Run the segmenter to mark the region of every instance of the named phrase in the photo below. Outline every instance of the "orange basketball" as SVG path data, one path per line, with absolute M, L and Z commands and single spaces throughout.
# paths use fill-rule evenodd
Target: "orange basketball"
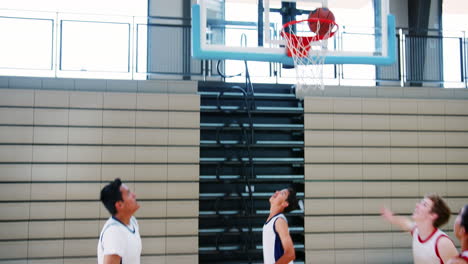
M 332 29 L 333 25 L 329 23 L 325 23 L 316 21 L 311 21 L 310 23 L 309 21 L 309 26 L 310 30 L 320 36 L 324 36 Z M 314 18 L 325 19 L 333 21 L 335 21 L 335 18 L 333 13 L 327 8 L 317 8 L 309 14 L 309 19 Z

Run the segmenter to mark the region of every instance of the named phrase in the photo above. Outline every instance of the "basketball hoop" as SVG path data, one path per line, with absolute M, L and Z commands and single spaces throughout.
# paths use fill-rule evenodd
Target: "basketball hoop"
M 338 25 L 332 20 L 320 18 L 311 18 L 303 20 L 289 22 L 283 25 L 281 36 L 287 41 L 287 55 L 293 58 L 296 74 L 297 83 L 296 88 L 296 97 L 303 98 L 309 91 L 319 89 L 324 90 L 323 77 L 323 66 L 328 50 L 328 39 L 336 33 L 338 29 Z

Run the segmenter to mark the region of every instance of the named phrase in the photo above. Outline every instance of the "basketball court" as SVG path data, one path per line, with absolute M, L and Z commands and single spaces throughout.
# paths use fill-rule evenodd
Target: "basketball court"
M 439 193 L 447 200 L 452 210 L 450 222 L 442 227 L 459 248 L 459 241 L 453 236 L 453 222 L 459 209 L 468 203 L 468 90 L 454 87 L 467 87 L 467 37 L 447 34 L 440 25 L 442 1 L 346 0 L 150 0 L 147 4 L 148 17 L 114 15 L 106 20 L 99 14 L 85 14 L 37 11 L 20 12 L 0 9 L 0 24 L 10 21 L 21 24 L 22 38 L 5 37 L 0 53 L 13 59 L 15 63 L 0 62 L 0 244 L 0 264 L 73 264 L 96 263 L 96 249 L 99 233 L 109 215 L 97 199 L 100 188 L 118 176 L 136 195 L 141 207 L 136 213 L 143 245 L 141 263 L 216 263 L 263 264 L 262 228 L 270 212 L 269 200 L 274 191 L 293 186 L 302 205 L 286 215 L 296 257 L 293 263 L 370 263 L 413 263 L 411 237 L 382 219 L 380 211 L 383 206 L 392 208 L 396 214 L 410 217 L 417 202 L 427 193 Z M 33 31 L 50 33 L 35 46 L 31 38 L 37 36 L 26 29 L 36 21 L 40 21 Z M 28 62 L 36 52 L 42 63 Z M 0 31 L 15 36 L 11 27 Z M 80 37 L 83 41 L 74 41 L 70 36 Z M 81 59 L 71 62 L 72 54 Z

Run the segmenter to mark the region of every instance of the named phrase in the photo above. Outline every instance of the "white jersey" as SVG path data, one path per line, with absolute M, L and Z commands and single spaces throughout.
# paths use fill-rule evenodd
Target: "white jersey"
M 421 239 L 419 235 L 419 231 L 416 226 L 412 231 L 413 239 L 412 246 L 414 262 L 416 264 L 439 264 L 444 263 L 441 258 L 437 246 L 437 244 L 440 238 L 444 237 L 448 237 L 444 232 L 437 228 L 429 237 L 424 240 Z
M 264 264 L 273 264 L 284 254 L 284 250 L 278 233 L 276 231 L 275 227 L 275 223 L 278 218 L 283 218 L 286 222 L 287 220 L 286 218 L 281 212 L 273 217 L 267 222 L 263 226 L 262 238 L 263 248 L 263 254 Z M 290 264 L 294 263 L 291 260 Z
M 130 225 L 125 225 L 114 217 L 110 217 L 102 229 L 99 239 L 97 251 L 98 251 L 98 264 L 104 264 L 104 255 L 120 255 L 122 264 L 140 264 L 140 258 L 142 247 L 138 224 L 135 218 L 132 216 L 130 220 Z

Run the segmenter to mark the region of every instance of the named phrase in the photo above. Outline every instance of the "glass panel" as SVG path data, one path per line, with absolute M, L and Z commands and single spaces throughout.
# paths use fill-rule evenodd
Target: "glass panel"
M 137 40 L 136 47 L 137 45 L 136 56 L 136 72 L 141 73 L 146 73 L 147 71 L 147 46 L 148 26 L 143 24 L 138 24 L 137 27 Z
M 443 56 L 444 78 L 444 82 L 463 82 L 462 77 L 462 46 L 462 38 L 443 38 Z
M 376 75 L 376 71 L 375 70 L 376 66 L 374 65 L 351 65 L 347 64 L 349 65 L 343 65 L 343 79 L 364 80 L 375 80 Z
M 129 37 L 130 25 L 126 23 L 96 22 L 62 20 L 62 49 L 61 70 L 81 71 L 122 72 L 129 72 L 129 60 L 130 56 L 129 49 Z
M 184 70 L 184 66 L 183 62 L 184 58 L 184 52 L 183 47 L 184 35 L 183 28 L 178 26 L 149 26 L 148 34 L 150 42 L 149 52 L 148 61 L 149 59 L 148 68 L 148 72 L 155 73 L 182 74 Z
M 0 34 L 1 38 L 0 45 L 0 68 L 21 69 L 52 70 L 53 42 L 53 21 L 46 19 L 22 18 L 0 17 Z

